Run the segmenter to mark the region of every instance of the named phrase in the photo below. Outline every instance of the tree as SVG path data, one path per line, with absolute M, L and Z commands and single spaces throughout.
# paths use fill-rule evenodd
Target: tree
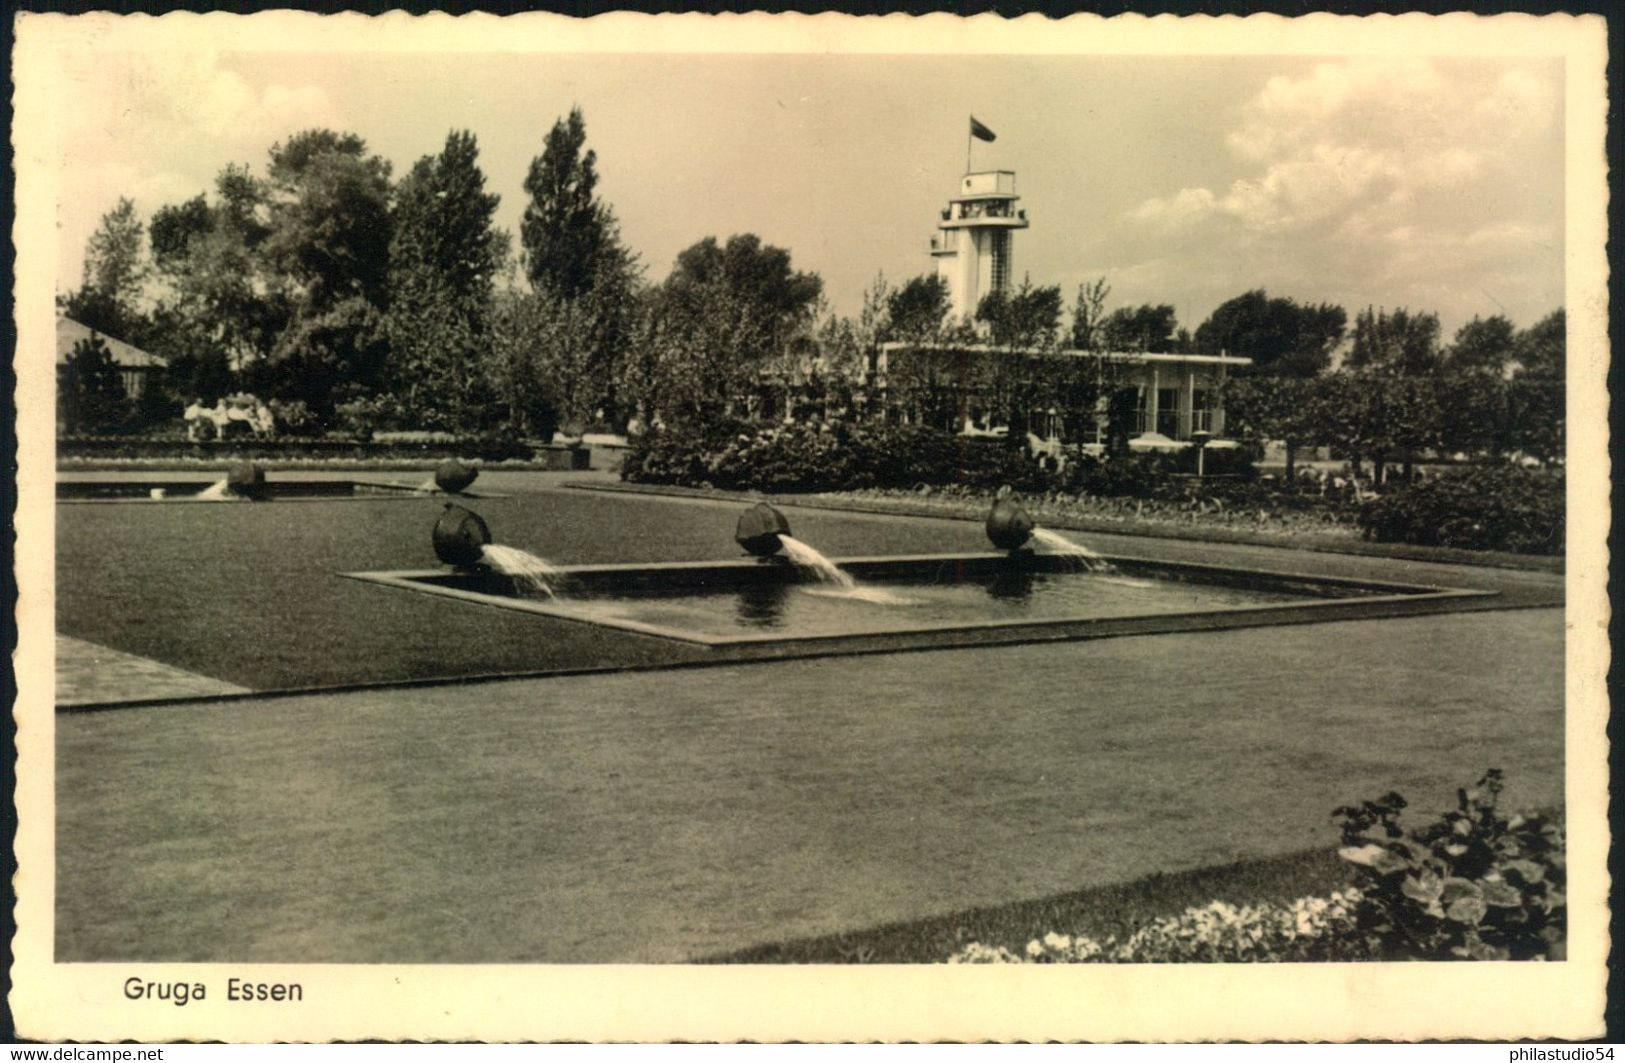
M 1013 295 L 998 289 L 984 296 L 976 311 L 975 319 L 987 325 L 992 342 L 999 346 L 1021 349 L 1045 349 L 1056 347 L 1060 327 L 1061 297 L 1059 285 L 1035 288 L 1027 278 Z
M 1402 307 L 1393 311 L 1375 311 L 1369 307 L 1356 317 L 1353 345 L 1347 363 L 1354 368 L 1375 367 L 1402 374 L 1413 375 L 1430 373 L 1438 367 L 1440 356 L 1439 341 L 1440 329 L 1437 315 L 1423 312 L 1413 313 Z
M 556 381 L 553 389 L 557 412 L 577 431 L 601 419 L 616 429 L 625 426 L 633 406 L 626 396 L 640 268 L 635 257 L 622 245 L 612 209 L 596 197 L 596 153 L 586 147 L 585 121 L 579 108 L 573 108 L 567 118 L 557 120 L 547 136 L 542 155 L 533 159 L 523 187 L 530 197 L 520 227 L 525 272 L 540 308 L 560 318 L 548 326 L 549 371 L 573 373 L 580 378 Z
M 267 251 L 277 268 L 296 285 L 302 311 L 321 315 L 343 300 L 361 298 L 379 309 L 386 305 L 386 282 L 390 241 L 390 163 L 368 152 L 364 141 L 357 136 L 321 129 L 304 131 L 271 148 L 269 165 L 270 223 Z
M 1101 322 L 1102 342 L 1107 350 L 1122 351 L 1169 352 L 1174 346 L 1177 321 L 1174 307 L 1166 304 L 1155 306 L 1147 304 L 1137 307 L 1116 309 Z
M 1505 371 L 1514 354 L 1515 330 L 1511 321 L 1499 314 L 1486 319 L 1474 318 L 1458 330 L 1452 344 L 1443 354 L 1443 363 L 1451 370 L 1479 371 L 1500 375 Z
M 1107 350 L 1102 326 L 1105 318 L 1105 303 L 1110 290 L 1103 276 L 1092 282 L 1080 285 L 1074 302 L 1071 327 L 1071 345 L 1076 349 L 1097 352 Z
M 533 160 L 523 186 L 530 198 L 523 215 L 521 234 L 527 275 L 534 290 L 544 290 L 569 301 L 583 294 L 602 273 L 601 257 L 616 253 L 620 241 L 612 211 L 595 197 L 597 179 L 595 151 L 585 148 L 585 122 L 580 108 L 573 108 L 567 118 L 557 120 L 547 136 L 543 153 Z
M 492 226 L 500 196 L 485 192 L 485 178 L 478 165 L 478 147 L 473 133 L 452 131 L 439 155 L 422 157 L 397 187 L 389 269 L 390 305 L 386 317 L 390 348 L 389 380 L 406 413 L 427 427 L 473 430 L 486 421 L 493 396 L 489 374 L 481 362 L 489 350 L 491 302 L 495 278 L 506 256 L 506 236 Z
M 267 359 L 292 313 L 289 284 L 278 281 L 262 251 L 270 229 L 262 216 L 268 209 L 266 188 L 243 167 L 228 165 L 217 177 L 213 204 L 201 194 L 181 204 L 162 207 L 155 213 L 149 232 L 161 287 L 152 314 L 151 349 L 166 360 L 168 381 L 185 397 L 213 400 L 231 389 L 231 370 L 254 365 Z
M 1224 404 L 1229 431 L 1260 440 L 1280 440 L 1285 446 L 1285 478 L 1290 485 L 1296 476 L 1295 459 L 1297 448 L 1318 442 L 1326 432 L 1321 404 L 1325 388 L 1320 379 L 1289 376 L 1255 376 L 1228 378 L 1224 385 Z
M 146 322 L 141 312 L 141 304 L 150 269 L 143 251 L 144 227 L 131 200 L 122 197 L 115 208 L 103 215 L 97 228 L 87 242 L 81 287 L 60 299 L 63 313 L 82 324 L 130 343 L 141 343 L 145 340 Z
M 1560 308 L 1516 336 L 1513 355 L 1517 366 L 1510 382 L 1510 444 L 1545 463 L 1561 462 L 1565 451 L 1566 425 L 1565 397 L 1566 349 L 1566 313 Z
M 126 393 L 117 367 L 106 344 L 100 335 L 93 333 L 77 342 L 67 357 L 58 401 L 59 415 L 64 431 L 72 434 L 105 432 L 123 427 L 129 415 Z
M 1230 299 L 1218 307 L 1197 329 L 1190 342 L 1196 351 L 1212 354 L 1225 353 L 1252 359 L 1251 374 L 1309 377 L 1324 371 L 1345 331 L 1347 320 L 1344 309 L 1330 304 L 1301 305 L 1286 297 L 1270 298 L 1261 288 Z
M 887 316 L 886 333 L 889 339 L 912 342 L 927 342 L 939 336 L 944 328 L 951 308 L 950 294 L 947 282 L 937 274 L 912 278 L 903 287 L 889 294 L 886 303 Z
M 378 393 L 388 347 L 382 312 L 387 308 L 388 253 L 391 240 L 390 164 L 369 153 L 361 137 L 319 129 L 302 132 L 271 148 L 268 170 L 269 231 L 262 246 L 276 287 L 289 308 L 289 319 L 271 347 L 269 363 L 254 366 L 255 386 L 285 399 L 304 401 L 322 420 L 330 416 L 336 403 Z
M 709 236 L 681 252 L 650 311 L 654 316 L 643 336 L 655 346 L 647 353 L 662 376 L 656 390 L 672 404 L 669 416 L 737 415 L 751 410 L 764 385 L 764 375 L 780 368 L 794 341 L 808 337 L 823 285 L 818 275 L 794 271 L 788 251 L 762 242 L 753 233 L 731 236 L 724 246 Z
M 200 194 L 182 204 L 162 206 L 154 215 L 150 227 L 150 241 L 155 263 L 161 272 L 171 274 L 183 268 L 193 241 L 213 231 L 216 223 L 215 213 L 209 206 L 204 195 Z

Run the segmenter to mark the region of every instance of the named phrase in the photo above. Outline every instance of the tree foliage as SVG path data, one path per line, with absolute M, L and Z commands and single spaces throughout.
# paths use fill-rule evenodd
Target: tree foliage
M 1253 359 L 1253 374 L 1305 377 L 1313 376 L 1327 368 L 1332 354 L 1344 335 L 1347 319 L 1344 309 L 1330 304 L 1301 305 L 1286 297 L 1270 298 L 1262 288 L 1239 295 L 1220 305 L 1197 329 L 1191 340 L 1196 350 L 1208 354 L 1227 354 Z
M 885 331 L 888 339 L 901 341 L 924 342 L 940 335 L 946 325 L 951 306 L 949 289 L 946 281 L 938 275 L 914 277 L 888 296 L 886 304 L 887 320 Z
M 365 141 L 353 134 L 318 129 L 302 132 L 271 148 L 268 172 L 270 227 L 266 250 L 280 272 L 294 283 L 301 312 L 321 315 L 345 300 L 359 298 L 380 309 L 387 304 L 388 253 L 390 244 L 390 163 L 367 152 Z
M 1171 305 L 1146 305 L 1118 308 L 1104 318 L 1100 325 L 1102 336 L 1101 341 L 1107 350 L 1166 353 L 1175 349 L 1177 325 L 1176 309 Z
M 390 346 L 389 380 L 397 399 L 428 428 L 478 429 L 492 397 L 490 375 L 482 364 L 490 345 L 490 310 L 495 280 L 506 256 L 506 237 L 492 225 L 500 197 L 485 191 L 485 178 L 478 165 L 478 147 L 472 132 L 451 132 L 440 154 L 421 158 L 397 187 L 393 234 L 389 254 L 390 305 L 387 317 Z
M 77 342 L 67 357 L 58 397 L 58 415 L 64 429 L 70 433 L 98 433 L 116 430 L 124 426 L 129 414 L 129 405 L 119 371 L 106 344 L 100 335 L 93 333 Z
M 1392 312 L 1368 308 L 1357 315 L 1348 364 L 1355 368 L 1377 368 L 1392 372 L 1413 375 L 1429 373 L 1438 367 L 1440 359 L 1440 325 L 1436 314 L 1397 309 Z
M 604 256 L 618 253 L 619 239 L 612 211 L 594 195 L 597 183 L 596 153 L 586 147 L 586 124 L 580 109 L 573 107 L 569 115 L 556 121 L 547 136 L 542 154 L 533 159 L 523 186 L 529 197 L 520 226 L 526 273 L 532 288 L 569 301 L 588 291 L 602 273 Z
M 993 343 L 1001 347 L 1027 349 L 1053 349 L 1058 345 L 1062 300 L 1059 286 L 1035 286 L 1025 277 L 1021 287 L 1012 293 L 996 289 L 982 298 L 975 315 L 976 320 L 986 325 Z

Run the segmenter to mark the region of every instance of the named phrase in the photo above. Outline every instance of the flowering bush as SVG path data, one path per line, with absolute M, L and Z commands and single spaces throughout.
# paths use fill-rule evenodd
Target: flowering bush
M 1421 829 L 1408 832 L 1398 822 L 1406 801 L 1396 793 L 1335 811 L 1342 819 L 1343 846 L 1339 854 L 1354 866 L 1362 898 L 1356 910 L 1357 935 L 1374 950 L 1408 959 L 1562 959 L 1566 924 L 1564 837 L 1561 826 L 1538 814 L 1503 816 L 1495 807 L 1503 784 L 1501 771 L 1491 770 L 1472 788 L 1458 790 L 1458 808 Z
M 1006 948 L 971 943 L 950 958 L 950 963 L 1012 963 L 1295 962 L 1352 958 L 1342 951 L 1354 924 L 1354 911 L 1360 896 L 1353 890 L 1337 892 L 1326 898 L 1300 898 L 1288 904 L 1265 903 L 1237 906 L 1221 901 L 1187 909 L 1175 916 L 1158 918 L 1123 938 L 1109 936 L 1103 940 L 1083 935 L 1073 936 L 1053 932 L 1029 941 L 1020 954 Z

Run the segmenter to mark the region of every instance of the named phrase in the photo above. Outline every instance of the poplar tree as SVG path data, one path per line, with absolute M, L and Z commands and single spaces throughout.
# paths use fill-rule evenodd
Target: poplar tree
M 478 165 L 478 145 L 472 132 L 452 131 L 439 155 L 422 157 L 398 186 L 390 250 L 388 330 L 391 347 L 390 384 L 407 412 L 428 427 L 478 429 L 490 405 L 489 372 L 482 359 L 489 348 L 493 284 L 506 256 L 508 238 L 492 225 L 500 196 L 485 191 L 485 177 Z

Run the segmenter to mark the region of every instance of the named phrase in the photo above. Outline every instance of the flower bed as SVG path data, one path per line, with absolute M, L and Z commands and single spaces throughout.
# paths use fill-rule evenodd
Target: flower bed
M 1503 774 L 1491 769 L 1474 787 L 1458 790 L 1458 808 L 1419 828 L 1407 829 L 1399 822 L 1406 803 L 1397 793 L 1335 810 L 1342 823 L 1341 857 L 1353 871 L 1351 888 L 1287 903 L 1233 904 L 1220 900 L 1155 919 L 1122 936 L 1093 937 L 1050 930 L 1019 948 L 973 941 L 949 957 L 949 963 L 1276 962 L 1383 960 L 1562 960 L 1566 953 L 1566 866 L 1562 824 L 1536 812 L 1505 816 L 1496 808 Z

